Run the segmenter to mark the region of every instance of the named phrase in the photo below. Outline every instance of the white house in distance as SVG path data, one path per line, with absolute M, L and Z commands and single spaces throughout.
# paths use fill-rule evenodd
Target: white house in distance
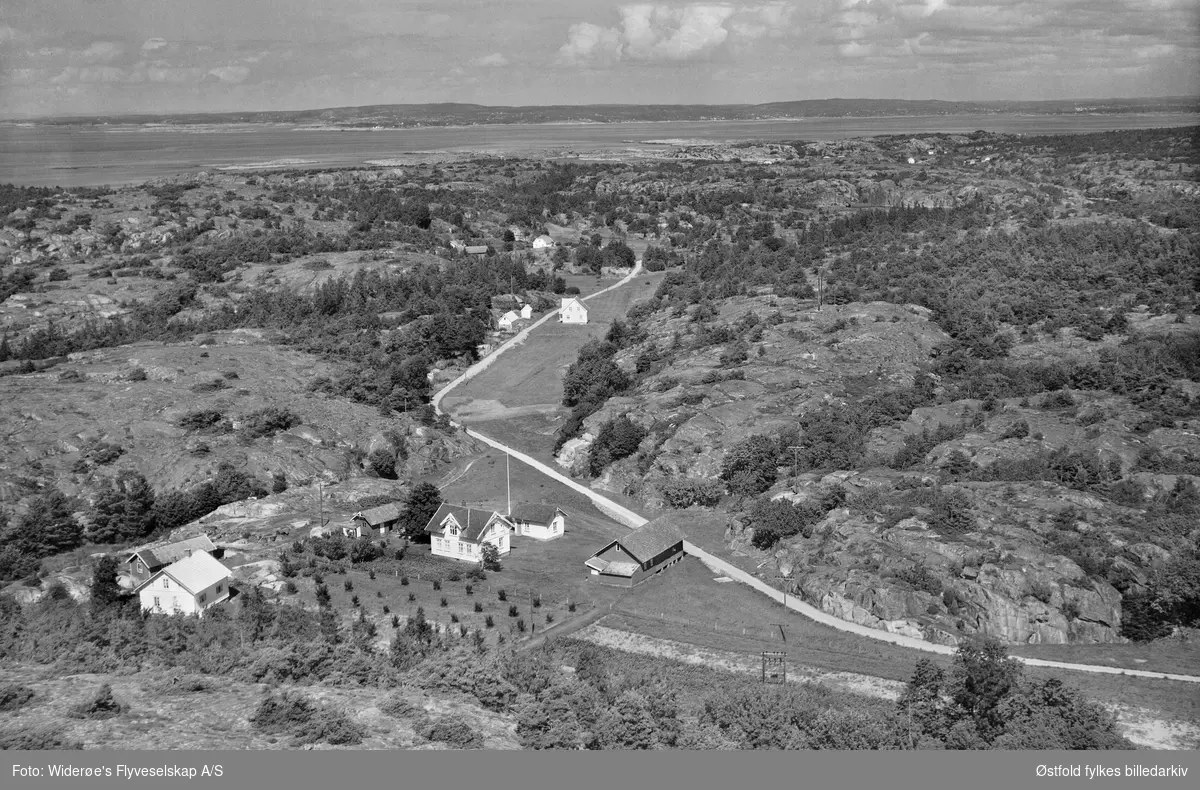
M 520 309 L 520 318 L 524 320 L 528 320 L 532 318 L 533 312 L 532 305 L 528 304 L 524 304 Z
M 431 549 L 433 555 L 474 562 L 482 562 L 482 545 L 490 544 L 496 547 L 501 556 L 509 553 L 512 524 L 497 512 L 443 503 L 423 530 L 431 537 Z
M 154 613 L 183 614 L 201 614 L 212 606 L 228 600 L 230 595 L 229 582 L 232 574 L 226 567 L 206 552 L 199 551 L 174 563 L 155 574 L 137 589 L 142 609 Z
M 508 517 L 514 528 L 515 534 L 544 540 L 559 537 L 565 533 L 565 524 L 566 512 L 552 504 L 522 503 L 513 508 Z
M 551 236 L 544 234 L 535 238 L 532 243 L 532 248 L 536 250 L 539 249 L 547 249 L 555 246 L 555 242 Z
M 511 329 L 516 322 L 522 319 L 522 317 L 517 311 L 509 310 L 501 316 L 498 322 L 498 327 L 503 330 L 506 329 Z
M 588 312 L 582 301 L 575 297 L 563 297 L 561 303 L 559 320 L 563 323 L 576 324 L 586 324 L 588 320 Z

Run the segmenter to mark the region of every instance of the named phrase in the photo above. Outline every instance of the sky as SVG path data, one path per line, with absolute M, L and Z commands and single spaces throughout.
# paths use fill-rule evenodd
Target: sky
M 765 0 L 761 2 L 691 2 L 615 3 L 608 0 L 35 0 L 1 0 L 0 5 L 0 116 L 302 109 L 351 105 L 453 101 L 499 105 L 623 103 L 750 103 L 838 97 L 968 100 L 1141 97 L 1200 94 L 1200 3 L 1196 0 Z

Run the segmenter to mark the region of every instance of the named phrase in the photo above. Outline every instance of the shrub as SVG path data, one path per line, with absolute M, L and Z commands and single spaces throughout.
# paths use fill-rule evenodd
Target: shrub
M 483 738 L 462 716 L 450 715 L 433 721 L 421 730 L 421 735 L 431 741 L 445 743 L 455 748 L 464 749 L 471 749 L 482 748 L 484 744 Z
M 213 427 L 222 421 L 223 415 L 219 410 L 199 410 L 190 412 L 180 417 L 177 423 L 178 427 L 185 430 L 198 431 L 205 430 Z
M 447 597 L 443 596 L 440 599 L 440 606 L 444 608 L 444 607 L 448 606 L 448 601 Z
M 453 582 L 457 582 L 461 581 L 462 577 L 458 570 L 456 568 L 448 575 L 447 580 Z
M 400 578 L 400 582 L 401 586 L 408 586 L 409 582 L 409 579 L 405 576 Z
M 568 604 L 568 608 L 569 612 L 575 612 L 577 608 L 577 604 L 575 602 L 571 602 Z
M 265 734 L 287 734 L 293 737 L 293 745 L 326 742 L 333 745 L 351 745 L 361 743 L 364 734 L 362 728 L 349 719 L 343 712 L 329 705 L 322 705 L 296 692 L 285 691 L 280 694 L 270 694 L 261 701 L 250 722 L 255 729 Z
M 441 591 L 441 584 L 440 580 L 435 579 L 432 584 L 433 590 L 437 591 Z
M 494 619 L 492 615 L 487 615 L 485 618 L 485 625 L 488 629 L 494 627 Z
M 272 406 L 248 414 L 243 417 L 241 431 L 244 435 L 250 438 L 257 438 L 273 436 L 277 432 L 287 430 L 303 422 L 299 416 L 286 409 Z
M 67 738 L 62 728 L 56 724 L 44 723 L 43 724 L 12 726 L 0 729 L 0 750 L 83 750 L 82 742 Z
M 532 599 L 532 606 L 535 608 L 540 608 L 542 604 L 541 598 L 539 594 Z
M 411 592 L 408 595 L 408 601 L 413 603 L 416 599 L 416 594 Z
M 473 608 L 475 613 L 481 613 L 483 610 L 482 604 L 480 602 L 476 601 Z
M 723 492 L 723 487 L 718 481 L 706 481 L 676 478 L 671 478 L 659 484 L 659 490 L 668 506 L 677 509 L 685 508 L 695 505 L 710 507 L 714 506 L 718 503 Z
M 470 583 L 465 586 L 465 594 L 469 596 L 473 595 L 473 587 Z
M 0 688 L 0 711 L 14 711 L 21 708 L 34 698 L 35 692 L 29 687 L 19 684 L 8 684 Z
M 519 632 L 524 633 L 527 628 L 526 623 L 523 618 L 519 618 L 516 623 L 517 628 Z
M 121 703 L 113 695 L 111 684 L 105 683 L 97 691 L 93 697 L 78 704 L 69 710 L 68 715 L 73 718 L 86 719 L 106 719 L 113 718 L 128 710 L 128 706 Z
M 344 581 L 344 589 L 347 593 L 353 591 L 354 587 L 352 582 L 349 578 Z
M 511 604 L 508 608 L 508 613 L 510 617 L 517 617 L 519 613 L 519 608 L 515 605 Z
M 503 588 L 497 591 L 498 600 L 503 601 L 507 600 L 506 596 L 506 592 Z
M 422 712 L 422 708 L 409 700 L 399 692 L 394 692 L 389 695 L 380 703 L 379 708 L 384 714 L 397 718 L 408 718 Z

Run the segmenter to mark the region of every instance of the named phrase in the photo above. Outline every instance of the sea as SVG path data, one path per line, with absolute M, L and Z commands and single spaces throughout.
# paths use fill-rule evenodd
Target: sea
M 616 149 L 639 147 L 667 141 L 695 142 L 825 140 L 892 134 L 966 133 L 977 130 L 1030 135 L 1085 133 L 1121 129 L 1200 125 L 1200 114 L 1075 114 L 1067 115 L 963 115 L 800 119 L 741 121 L 689 121 L 486 125 L 400 129 L 321 129 L 281 126 L 214 126 L 171 128 L 151 125 L 43 125 L 0 122 L 0 183 L 65 187 L 122 185 L 215 170 L 331 168 L 404 161 L 415 157 L 476 152 L 489 155 L 600 158 Z

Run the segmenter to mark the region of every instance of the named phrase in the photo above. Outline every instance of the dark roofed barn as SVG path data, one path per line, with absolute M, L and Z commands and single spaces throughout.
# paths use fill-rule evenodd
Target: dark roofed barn
M 682 558 L 685 534 L 672 515 L 667 515 L 651 521 L 621 538 L 613 541 L 597 552 L 584 563 L 601 583 L 631 587 L 636 585 Z
M 343 526 L 343 533 L 349 537 L 363 537 L 368 536 L 373 532 L 378 532 L 379 537 L 386 537 L 389 532 L 395 529 L 402 515 L 402 503 L 394 502 L 355 513 L 349 525 Z
M 216 547 L 207 535 L 201 535 L 176 542 L 151 544 L 130 550 L 124 555 L 123 568 L 133 587 L 144 582 L 160 570 L 182 559 L 189 557 L 197 551 L 203 551 L 219 559 L 224 552 Z

